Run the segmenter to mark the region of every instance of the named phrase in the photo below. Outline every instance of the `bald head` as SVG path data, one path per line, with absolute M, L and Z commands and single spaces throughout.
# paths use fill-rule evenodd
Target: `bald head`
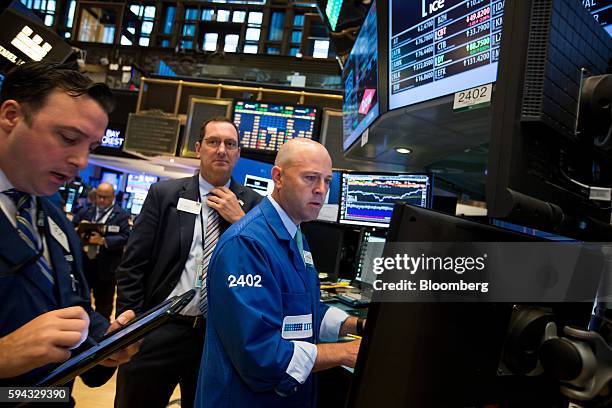
M 320 157 L 328 160 L 331 167 L 331 159 L 325 147 L 319 143 L 310 139 L 304 138 L 294 138 L 284 143 L 278 151 L 275 161 L 275 166 L 287 168 L 295 164 L 305 160 L 312 155 Z
M 115 196 L 114 192 L 114 188 L 111 184 L 106 182 L 101 182 L 98 186 L 96 190 L 96 204 L 99 208 L 103 209 L 107 208 L 113 204 Z
M 284 143 L 279 150 L 272 171 L 272 176 L 274 183 L 274 190 L 271 197 L 282 207 L 296 225 L 302 222 L 316 219 L 325 199 L 332 176 L 332 161 L 326 149 L 320 143 L 304 138 L 296 138 Z

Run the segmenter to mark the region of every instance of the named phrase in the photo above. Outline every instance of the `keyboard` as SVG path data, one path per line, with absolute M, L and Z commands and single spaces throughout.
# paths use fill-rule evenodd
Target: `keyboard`
M 368 309 L 366 308 L 362 308 L 360 309 L 352 309 L 345 311 L 350 315 L 359 318 L 365 318 L 367 317 Z
M 370 303 L 370 299 L 366 298 L 359 293 L 344 293 L 342 294 L 338 294 L 336 297 L 337 300 L 347 305 L 354 307 L 367 307 Z

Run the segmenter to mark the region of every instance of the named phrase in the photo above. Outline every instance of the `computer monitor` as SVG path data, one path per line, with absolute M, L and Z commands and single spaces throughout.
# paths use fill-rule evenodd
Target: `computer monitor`
M 389 89 L 389 108 L 394 109 L 452 94 L 459 91 L 494 82 L 497 78 L 497 66 L 503 19 L 504 1 L 421 1 L 389 0 L 389 31 L 388 35 L 389 59 L 388 63 Z
M 344 227 L 338 224 L 315 220 L 310 222 L 303 223 L 301 226 L 302 231 L 309 245 L 317 273 L 324 273 L 327 275 L 326 280 L 337 280 L 339 273 L 339 267 L 341 258 L 344 233 Z
M 585 7 L 593 16 L 598 23 L 603 26 L 606 31 L 612 36 L 612 2 L 609 0 L 593 0 L 591 1 L 584 1 L 582 2 Z
M 119 192 L 118 196 L 117 194 L 118 199 L 120 194 L 121 199 L 120 204 L 123 209 L 127 211 L 127 205 L 132 195 L 132 193 L 124 192 Z
M 132 211 L 133 202 L 135 197 L 135 193 L 124 193 L 129 195 L 125 201 L 125 205 L 124 209 L 130 214 L 133 214 Z
M 143 174 L 128 174 L 128 177 L 126 185 L 126 192 L 132 193 L 130 197 L 131 206 L 130 211 L 132 215 L 139 215 L 151 185 L 157 182 L 159 178 L 155 176 Z
M 373 267 L 373 259 L 382 256 L 386 240 L 386 230 L 364 229 L 359 250 L 357 270 L 355 280 L 363 284 L 369 285 L 371 286 L 377 278 L 377 276 L 374 272 Z
M 610 222 L 610 199 L 597 196 L 599 186 L 607 191 L 612 183 L 612 138 L 605 139 L 590 130 L 597 119 L 584 120 L 589 108 L 602 103 L 599 97 L 591 98 L 586 85 L 590 78 L 608 73 L 612 57 L 612 39 L 577 0 L 558 0 L 554 1 L 505 1 L 503 36 L 499 59 L 499 73 L 492 109 L 492 130 L 489 150 L 486 195 L 488 215 L 517 224 L 583 240 L 609 241 L 612 237 Z M 607 119 L 602 120 L 608 130 L 611 115 L 606 111 Z
M 143 174 L 128 174 L 128 177 L 126 185 L 126 192 L 132 193 L 136 193 L 140 192 L 143 193 L 147 193 L 151 185 L 157 182 L 160 179 L 156 176 L 149 175 Z
M 426 174 L 370 173 L 346 172 L 342 176 L 339 223 L 379 227 L 388 227 L 395 203 L 402 201 L 425 207 L 431 206 L 432 177 Z
M 462 408 L 470 406 L 537 407 L 556 407 L 559 399 L 559 384 L 545 376 L 532 377 L 512 375 L 499 375 L 500 362 L 513 308 L 512 303 L 444 303 L 376 302 L 371 304 L 368 315 L 365 335 L 362 342 L 349 395 L 347 406 L 355 408 L 381 406 L 393 408 L 402 407 Z M 474 222 L 428 209 L 399 203 L 394 211 L 387 237 L 387 243 L 412 242 L 537 242 L 545 239 Z M 556 304 L 560 322 L 585 327 L 589 320 L 592 304 Z M 391 253 L 385 248 L 385 257 Z
M 115 192 L 117 192 L 121 184 L 121 181 L 122 173 L 115 172 L 113 171 L 104 170 L 102 171 L 101 172 L 101 182 L 105 182 L 110 184 L 112 185 Z
M 271 170 L 273 166 L 271 163 L 245 158 L 240 158 L 236 164 L 232 173 L 232 177 L 240 182 L 245 186 L 252 188 L 256 192 L 263 196 L 271 194 L 273 187 L 273 182 L 271 178 Z
M 376 1 L 373 1 L 346 62 L 342 72 L 344 87 L 343 112 L 343 149 L 347 150 L 361 135 L 379 115 L 380 111 L 379 101 L 378 66 L 378 31 Z
M 291 139 L 301 137 L 318 140 L 318 119 L 319 113 L 318 108 L 298 105 L 236 100 L 234 106 L 233 121 L 238 128 L 241 141 L 241 148 L 250 150 L 275 154 L 283 143 Z

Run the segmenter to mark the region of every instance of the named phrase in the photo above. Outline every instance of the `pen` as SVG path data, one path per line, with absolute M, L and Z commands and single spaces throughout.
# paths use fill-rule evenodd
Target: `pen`
M 352 334 L 348 334 L 345 336 L 350 337 L 356 339 L 362 339 L 362 337 L 357 335 Z

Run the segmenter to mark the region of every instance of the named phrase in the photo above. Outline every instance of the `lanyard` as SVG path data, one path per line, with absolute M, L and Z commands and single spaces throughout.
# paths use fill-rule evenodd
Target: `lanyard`
M 111 205 L 110 207 L 103 212 L 100 216 L 96 218 L 95 215 L 97 212 L 97 207 L 96 207 L 94 215 L 94 222 L 96 223 L 100 223 L 100 219 L 101 220 L 112 210 L 113 206 Z

